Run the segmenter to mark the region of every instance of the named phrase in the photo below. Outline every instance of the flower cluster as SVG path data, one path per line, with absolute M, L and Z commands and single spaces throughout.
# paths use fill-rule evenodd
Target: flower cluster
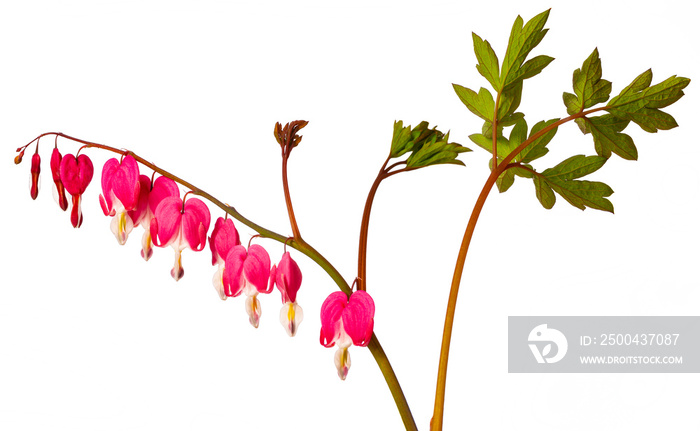
M 53 194 L 63 212 L 71 208 L 70 217 L 71 223 L 76 229 L 82 225 L 83 219 L 81 206 L 82 196 L 92 179 L 94 170 L 90 158 L 83 154 L 62 156 L 56 146 L 52 153 L 50 164 L 54 186 Z M 31 160 L 30 177 L 30 195 L 32 199 L 37 199 L 40 187 L 41 158 L 38 151 L 38 142 Z M 14 160 L 16 164 L 21 163 L 26 147 L 18 149 L 19 153 Z M 66 196 L 66 191 L 72 196 L 70 206 Z
M 202 252 L 208 240 L 212 256 L 212 265 L 217 267 L 212 282 L 219 297 L 223 300 L 245 294 L 245 308 L 252 326 L 258 328 L 261 314 L 260 294 L 270 294 L 276 287 L 281 296 L 280 322 L 290 337 L 295 336 L 304 317 L 303 308 L 296 302 L 302 281 L 301 269 L 286 248 L 277 264 L 272 265 L 268 252 L 260 245 L 249 242 L 248 247 L 243 246 L 233 220 L 221 217 L 217 219 L 209 237 L 211 217 L 209 209 L 203 201 L 193 197 L 181 196 L 177 183 L 167 176 L 151 177 L 141 174 L 138 160 L 126 151 L 121 157 L 108 159 L 102 169 L 99 202 L 104 215 L 111 218 L 110 229 L 120 245 L 124 245 L 134 228 L 142 226 L 144 230 L 141 242 L 141 255 L 147 262 L 154 253 L 153 247 L 173 247 L 175 257 L 171 275 L 177 281 L 183 277 L 182 252 L 186 249 Z M 335 361 L 339 377 L 345 380 L 351 363 L 348 349 L 351 345 L 368 346 L 373 330 L 374 304 L 371 297 L 365 291 L 358 291 L 349 296 L 342 292 L 333 292 L 325 301 L 321 309 L 321 344 L 326 347 L 338 346 Z M 83 217 L 81 207 L 82 197 L 92 179 L 94 170 L 91 160 L 84 154 L 63 156 L 56 146 L 53 150 L 50 162 L 55 198 L 62 210 L 70 210 L 72 225 L 77 228 L 82 225 Z M 37 139 L 37 148 L 31 159 L 30 178 L 30 196 L 35 200 L 39 194 L 40 160 Z M 28 145 L 20 149 L 15 162 L 20 163 Z

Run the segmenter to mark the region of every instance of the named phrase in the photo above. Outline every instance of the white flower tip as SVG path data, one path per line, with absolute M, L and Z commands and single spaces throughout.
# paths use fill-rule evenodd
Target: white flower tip
M 349 371 L 351 364 L 350 355 L 347 347 L 343 348 L 340 348 L 336 351 L 334 359 L 335 365 L 337 369 L 338 375 L 341 380 L 345 380 Z
M 175 263 L 172 269 L 171 270 L 171 275 L 175 281 L 179 281 L 184 275 L 184 270 L 181 263 L 181 252 L 177 250 L 176 249 L 175 256 Z
M 286 302 L 280 310 L 280 322 L 290 337 L 294 337 L 300 324 L 304 317 L 302 308 L 295 302 Z
M 120 245 L 124 245 L 126 242 L 130 233 L 133 229 L 133 222 L 128 215 L 126 211 L 121 211 L 114 216 L 110 224 L 110 227 L 117 240 Z
M 223 277 L 224 265 L 220 264 L 212 279 L 212 283 L 219 296 L 221 300 L 226 300 L 227 298 L 224 287 L 223 281 Z
M 257 299 L 257 295 L 247 296 L 245 304 L 246 311 L 249 317 L 249 321 L 253 327 L 258 328 L 261 314 L 261 306 L 259 300 Z
M 142 237 L 142 242 L 141 240 L 142 246 L 141 255 L 144 260 L 147 261 L 152 257 L 153 253 L 152 241 L 151 239 L 150 230 L 146 228 Z

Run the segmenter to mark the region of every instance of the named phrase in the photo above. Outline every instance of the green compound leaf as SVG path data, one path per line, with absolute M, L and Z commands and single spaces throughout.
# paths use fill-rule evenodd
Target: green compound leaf
M 523 81 L 521 80 L 516 83 L 506 90 L 501 93 L 499 101 L 498 112 L 497 118 L 499 123 L 504 123 L 505 126 L 515 113 L 521 102 L 523 87 Z M 517 119 L 511 123 L 512 125 Z
M 545 170 L 542 173 L 548 180 L 567 181 L 583 177 L 596 171 L 602 167 L 608 159 L 600 156 L 593 156 L 575 155 L 563 161 L 556 166 Z
M 572 205 L 582 210 L 586 210 L 586 207 L 606 211 L 613 213 L 614 209 L 612 203 L 606 198 L 613 194 L 613 190 L 607 185 L 601 182 L 583 181 L 574 180 L 572 181 L 565 181 L 547 180 L 547 184 L 563 198 Z
M 601 79 L 602 75 L 602 67 L 597 48 L 593 52 L 584 62 L 581 68 L 574 71 L 573 76 L 573 86 L 575 94 L 567 93 L 563 93 L 563 99 L 569 114 L 573 115 L 599 103 L 607 101 L 610 95 L 612 88 L 611 82 Z
M 548 149 L 546 146 L 553 138 L 559 128 L 554 128 L 536 139 L 516 156 L 516 161 L 528 163 L 541 157 L 548 153 Z M 559 118 L 546 121 L 541 121 L 535 124 L 532 129 L 529 136 L 530 139 L 536 134 L 546 128 L 559 121 Z
M 627 160 L 637 160 L 638 152 L 636 147 L 631 137 L 627 134 L 621 133 L 629 124 L 629 120 L 621 119 L 610 114 L 606 114 L 598 117 L 586 117 L 575 120 L 585 134 L 592 133 L 596 152 L 599 155 L 607 158 L 613 153 Z
M 496 184 L 498 189 L 500 193 L 505 193 L 513 184 L 515 179 L 515 175 L 512 169 L 508 169 L 502 173 L 497 179 Z
M 394 158 L 399 157 L 404 154 L 410 150 L 412 146 L 411 139 L 411 127 L 403 127 L 403 121 L 395 121 L 391 147 L 391 157 Z
M 517 17 L 512 28 L 500 75 L 501 89 L 505 91 L 510 87 L 525 79 L 536 75 L 547 65 L 552 61 L 552 57 L 540 56 L 533 59 L 528 62 L 527 67 L 523 64 L 528 55 L 542 40 L 548 30 L 543 28 L 547 20 L 550 11 L 547 10 L 534 17 L 523 26 L 523 19 L 519 16 Z
M 476 67 L 478 71 L 492 86 L 494 90 L 499 91 L 501 90 L 499 74 L 499 61 L 494 51 L 488 41 L 482 40 L 479 36 L 472 32 L 474 51 L 478 61 L 478 63 Z
M 483 87 L 480 89 L 478 94 L 470 89 L 453 83 L 453 88 L 460 99 L 470 111 L 479 117 L 490 123 L 493 121 L 493 116 L 495 105 L 493 97 L 489 91 Z
M 488 137 L 483 134 L 473 134 L 468 137 L 476 144 L 491 154 L 492 154 L 493 142 L 491 137 Z M 500 159 L 504 158 L 516 147 L 511 147 L 509 140 L 502 136 L 497 137 L 497 157 Z
M 551 209 L 554 205 L 556 201 L 556 196 L 551 188 L 544 179 L 544 178 L 539 175 L 533 175 L 533 181 L 535 186 L 536 196 L 539 201 L 545 209 Z
M 649 69 L 641 74 L 617 96 L 608 103 L 610 114 L 620 119 L 634 122 L 647 132 L 654 133 L 660 130 L 667 130 L 678 126 L 673 117 L 659 109 L 673 104 L 684 95 L 683 89 L 690 83 L 690 79 L 676 76 L 675 75 L 657 84 L 650 87 L 653 72 Z
M 464 163 L 456 158 L 459 153 L 471 151 L 471 150 L 456 143 L 448 143 L 449 133 L 439 140 L 436 136 L 427 141 L 418 149 L 413 152 L 407 159 L 407 168 L 413 169 L 440 164 L 455 164 L 464 166 Z
M 395 122 L 390 157 L 395 158 L 411 152 L 406 161 L 407 168 L 414 169 L 437 164 L 452 164 L 465 165 L 462 161 L 456 159 L 457 155 L 471 150 L 456 143 L 449 143 L 449 133 L 445 134 L 435 128 L 430 129 L 427 122 L 422 122 L 417 126 L 413 128 L 409 126 L 404 127 L 402 121 Z
M 513 74 L 508 85 L 511 86 L 516 82 L 521 82 L 526 79 L 533 77 L 540 73 L 544 68 L 552 62 L 555 58 L 544 55 L 539 55 L 529 60 L 522 65 L 518 71 Z
M 612 212 L 614 211 L 612 203 L 607 198 L 614 192 L 609 186 L 601 182 L 577 180 L 577 179 L 596 171 L 605 164 L 607 158 L 599 156 L 589 156 L 577 155 L 567 159 L 557 165 L 538 174 L 533 177 L 537 198 L 546 209 L 551 209 L 556 201 L 553 190 L 572 205 L 582 210 L 589 208 Z
M 502 136 L 504 127 L 512 126 L 520 120 L 524 118 L 524 113 L 517 112 L 510 115 L 502 120 L 499 120 L 497 130 L 497 136 Z M 492 132 L 493 130 L 491 121 L 485 121 L 482 130 L 482 134 L 489 139 L 492 139 Z

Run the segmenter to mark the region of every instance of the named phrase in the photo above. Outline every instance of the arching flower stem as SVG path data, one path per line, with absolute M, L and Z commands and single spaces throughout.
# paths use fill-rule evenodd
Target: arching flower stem
M 44 136 L 52 136 L 61 137 L 82 144 L 87 148 L 97 148 L 118 154 L 131 155 L 136 161 L 158 173 L 176 182 L 202 198 L 206 199 L 232 217 L 256 232 L 262 237 L 271 239 L 290 246 L 304 254 L 317 264 L 327 273 L 340 289 L 348 295 L 352 294 L 351 288 L 335 267 L 320 253 L 309 244 L 299 237 L 290 238 L 265 228 L 244 217 L 232 206 L 225 204 L 205 191 L 159 167 L 131 151 L 126 151 L 109 146 L 80 139 L 58 132 L 49 132 L 40 135 L 23 147 L 18 148 L 16 152 L 23 152 L 25 148 Z M 379 367 L 391 392 L 403 421 L 405 428 L 412 431 L 418 430 L 404 394 L 388 358 L 375 334 L 372 334 L 368 347 Z

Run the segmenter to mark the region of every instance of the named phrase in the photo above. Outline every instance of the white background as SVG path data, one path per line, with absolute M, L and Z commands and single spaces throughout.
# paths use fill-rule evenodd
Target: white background
M 118 246 L 98 205 L 100 166 L 112 155 L 88 149 L 98 171 L 84 198 L 85 225 L 76 231 L 51 198 L 49 160 L 52 139 L 41 140 L 43 190 L 35 203 L 27 190 L 31 149 L 20 167 L 13 166 L 14 149 L 43 132 L 55 131 L 133 151 L 228 202 L 257 223 L 284 234 L 290 234 L 281 186 L 279 148 L 272 135 L 275 121 L 310 120 L 290 161 L 290 185 L 302 234 L 351 281 L 356 274 L 357 237 L 365 196 L 388 151 L 394 119 L 414 125 L 423 120 L 452 131 L 451 138 L 476 150 L 461 156 L 468 167 L 442 166 L 393 177 L 382 184 L 375 202 L 370 231 L 368 289 L 378 305 L 375 329 L 401 381 L 419 427 L 426 430 L 431 415 L 444 309 L 457 250 L 470 210 L 487 175 L 487 153 L 467 141 L 482 125 L 453 94 L 452 82 L 475 89 L 488 84 L 474 69 L 471 31 L 490 41 L 502 59 L 512 22 L 519 13 L 526 20 L 553 5 L 546 37 L 534 53 L 557 58 L 541 75 L 527 81 L 521 108 L 530 123 L 566 115 L 560 93 L 571 90 L 571 74 L 597 46 L 614 94 L 650 66 L 657 82 L 673 74 L 698 79 L 698 26 L 688 1 L 598 1 L 561 3 L 494 1 L 481 6 L 459 1 L 355 2 L 346 6 L 330 2 L 3 1 L 0 13 L 0 125 L 2 132 L 2 277 L 0 287 L 0 430 L 61 430 L 402 429 L 400 419 L 376 364 L 367 349 L 351 348 L 352 366 L 347 381 L 337 379 L 332 350 L 318 344 L 320 304 L 336 286 L 307 258 L 295 253 L 305 277 L 298 299 L 307 315 L 296 338 L 289 339 L 278 322 L 279 293 L 262 298 L 263 314 L 259 330 L 248 325 L 242 298 L 220 301 L 210 283 L 213 272 L 209 251 L 183 254 L 185 277 L 177 284 L 169 277 L 172 249 L 159 249 L 147 264 L 139 257 L 140 228 L 123 248 Z M 698 202 L 697 82 L 692 82 L 682 100 L 668 109 L 681 127 L 651 136 L 632 124 L 628 130 L 640 150 L 638 163 L 614 158 L 591 178 L 611 185 L 616 214 L 576 210 L 560 198 L 552 211 L 542 209 L 528 180 L 519 179 L 507 194 L 492 193 L 481 216 L 466 264 L 455 325 L 447 394 L 445 429 L 697 430 L 698 375 L 610 374 L 511 375 L 507 373 L 507 315 L 699 315 Z M 548 156 L 535 165 L 543 170 L 574 154 L 593 154 L 592 140 L 571 124 L 559 129 Z M 261 240 L 275 262 L 282 256 L 281 244 Z M 60 141 L 62 152 L 76 152 L 77 145 Z M 253 232 L 238 225 L 245 243 Z

